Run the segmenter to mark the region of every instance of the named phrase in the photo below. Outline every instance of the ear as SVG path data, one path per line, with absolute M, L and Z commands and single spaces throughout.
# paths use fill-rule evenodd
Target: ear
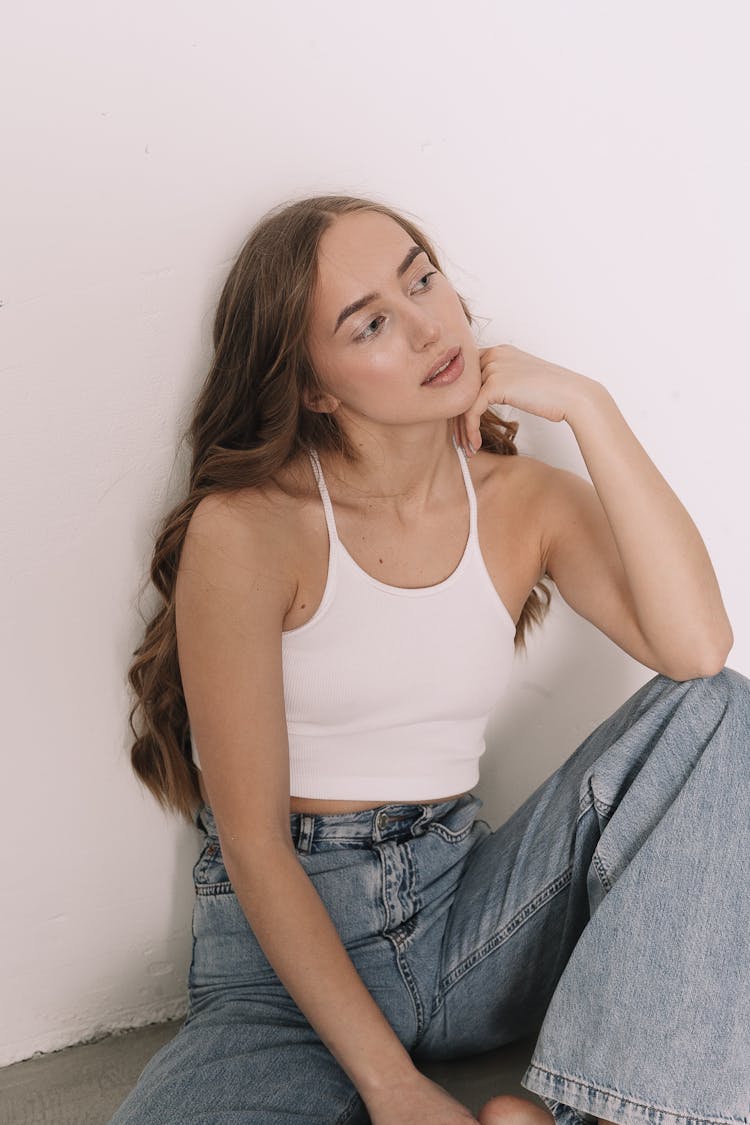
M 334 413 L 339 404 L 339 400 L 328 394 L 320 394 L 316 395 L 305 389 L 302 393 L 302 398 L 304 406 L 310 411 L 324 413 Z

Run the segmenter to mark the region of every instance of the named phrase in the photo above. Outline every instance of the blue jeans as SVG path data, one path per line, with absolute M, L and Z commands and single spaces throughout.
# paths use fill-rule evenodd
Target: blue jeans
M 577 1125 L 599 1116 L 627 1125 L 696 1125 L 750 1121 L 750 680 L 728 668 L 713 677 L 679 683 L 657 674 L 599 726 L 505 824 L 494 830 L 476 815 L 482 803 L 473 793 L 434 805 L 390 803 L 374 810 L 330 815 L 289 815 L 298 858 L 324 902 L 358 972 L 415 1061 L 454 1058 L 488 1050 L 541 1030 L 522 1084 L 542 1097 L 561 1125 Z M 260 949 L 228 879 L 211 810 L 203 805 L 196 820 L 206 839 L 194 872 L 195 898 L 188 1015 L 176 1036 L 153 1057 L 109 1125 L 245 1125 L 368 1123 L 368 1114 L 354 1086 L 290 997 Z

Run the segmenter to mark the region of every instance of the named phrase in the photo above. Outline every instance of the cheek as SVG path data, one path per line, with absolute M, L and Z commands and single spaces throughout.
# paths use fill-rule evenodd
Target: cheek
M 392 333 L 380 339 L 376 337 L 365 343 L 350 346 L 345 355 L 337 356 L 336 367 L 336 377 L 340 384 L 348 387 L 351 392 L 365 395 L 372 394 L 373 389 L 401 381 L 409 361 L 401 342 Z
M 393 342 L 384 342 L 379 346 L 374 346 L 369 349 L 367 355 L 363 356 L 356 366 L 362 377 L 370 380 L 374 377 L 381 381 L 396 378 L 399 373 L 403 375 L 405 359 L 401 349 L 395 346 Z
M 383 393 L 403 382 L 404 362 L 395 358 L 389 350 L 372 347 L 361 351 L 355 350 L 343 359 L 340 355 L 323 370 L 317 369 L 327 390 L 343 402 L 357 408 L 368 408 L 381 399 Z

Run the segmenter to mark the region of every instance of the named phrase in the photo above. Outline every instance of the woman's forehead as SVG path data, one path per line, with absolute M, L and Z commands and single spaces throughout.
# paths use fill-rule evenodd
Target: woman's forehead
M 323 315 L 359 299 L 371 291 L 379 291 L 382 286 L 392 283 L 399 265 L 413 243 L 413 239 L 399 224 L 389 217 L 375 212 L 363 211 L 338 217 L 324 233 L 319 243 L 318 262 L 317 309 Z

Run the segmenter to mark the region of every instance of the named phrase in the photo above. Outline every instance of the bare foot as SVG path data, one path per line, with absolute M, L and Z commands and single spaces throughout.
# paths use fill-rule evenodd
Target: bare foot
M 551 1113 L 537 1104 L 519 1097 L 507 1095 L 492 1098 L 482 1107 L 477 1116 L 480 1125 L 551 1125 L 554 1119 Z

